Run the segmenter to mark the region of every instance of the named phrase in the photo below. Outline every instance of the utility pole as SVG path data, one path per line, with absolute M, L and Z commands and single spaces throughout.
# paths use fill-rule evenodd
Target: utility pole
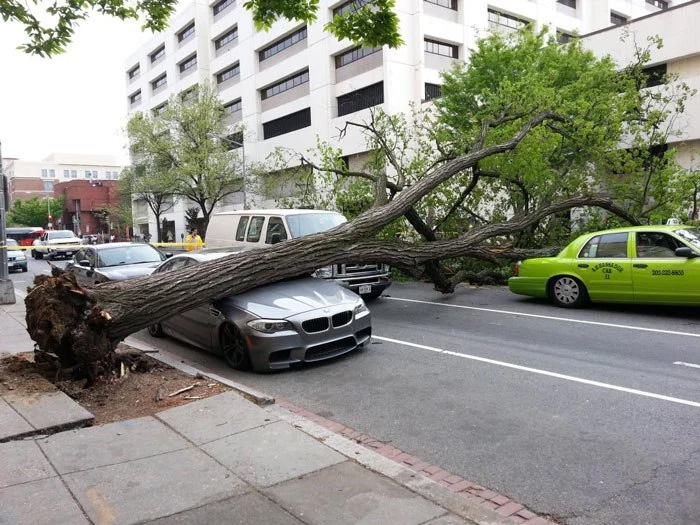
M 3 169 L 1 142 L 0 144 L 0 242 L 2 246 L 0 249 L 0 304 L 13 304 L 16 302 L 13 283 L 9 278 L 7 253 L 6 244 L 6 200 L 9 201 L 6 194 L 7 189 L 5 177 Z

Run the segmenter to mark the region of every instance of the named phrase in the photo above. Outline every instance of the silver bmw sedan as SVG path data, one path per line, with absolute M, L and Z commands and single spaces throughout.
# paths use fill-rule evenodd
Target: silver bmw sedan
M 357 294 L 330 281 L 309 277 L 302 277 L 259 287 L 240 294 L 227 296 L 150 326 L 148 330 L 152 337 L 168 335 L 208 351 L 222 354 L 229 365 L 240 370 L 251 368 L 257 371 L 267 371 L 286 368 L 295 363 L 312 362 L 332 358 L 369 344 L 371 337 L 371 315 L 364 302 Z M 162 263 L 153 273 L 162 273 L 222 257 L 228 253 L 216 252 L 195 252 L 176 256 Z

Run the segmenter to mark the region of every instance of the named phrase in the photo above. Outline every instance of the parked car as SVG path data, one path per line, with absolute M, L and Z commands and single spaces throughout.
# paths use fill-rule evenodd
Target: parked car
M 212 216 L 208 225 L 205 238 L 207 248 L 243 247 L 252 248 L 260 248 L 290 239 L 321 232 L 331 229 L 347 221 L 342 214 L 329 211 L 301 209 L 270 209 L 268 210 L 249 210 L 217 213 Z M 333 281 L 368 299 L 378 298 L 391 283 L 388 266 L 384 264 L 356 264 L 348 263 L 328 266 L 318 269 L 316 273 L 317 277 Z
M 51 260 L 57 257 L 70 257 L 77 251 L 81 241 L 72 230 L 50 230 L 45 232 L 41 237 L 33 242 L 32 256 L 37 259 L 42 259 L 45 254 Z
M 19 246 L 19 244 L 16 240 L 7 238 L 6 242 L 7 250 L 8 271 L 19 270 L 26 273 L 28 270 L 28 265 L 26 256 L 23 250 L 15 249 L 11 248 Z
M 148 328 L 150 335 L 157 337 L 166 334 L 206 350 L 221 354 L 231 367 L 241 370 L 251 367 L 258 372 L 287 368 L 296 363 L 319 361 L 341 355 L 369 344 L 371 337 L 371 315 L 361 297 L 349 290 L 331 281 L 310 277 L 302 277 L 262 286 L 237 295 L 231 295 L 169 318 Z M 226 253 L 191 252 L 185 255 L 176 256 L 160 265 L 154 272 L 159 274 L 223 257 Z
M 149 244 L 122 242 L 82 247 L 78 250 L 70 263 L 66 266 L 66 270 L 72 272 L 81 286 L 88 287 L 104 282 L 125 280 L 150 275 L 158 265 L 173 254 L 164 253 Z
M 591 233 L 578 237 L 555 257 L 529 259 L 516 264 L 516 276 L 509 279 L 509 288 L 514 293 L 550 299 L 555 305 L 568 308 L 580 307 L 588 301 L 657 304 L 700 305 L 700 228 L 677 225 L 622 228 Z

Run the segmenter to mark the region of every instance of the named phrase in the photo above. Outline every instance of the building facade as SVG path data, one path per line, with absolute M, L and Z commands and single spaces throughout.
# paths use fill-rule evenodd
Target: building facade
M 98 181 L 117 180 L 123 168 L 113 157 L 105 155 L 71 154 L 53 153 L 41 161 L 28 161 L 15 158 L 11 159 L 3 159 L 3 168 L 8 181 L 8 186 L 11 202 L 15 199 L 45 198 L 53 196 L 55 187 L 61 183 L 79 180 L 88 181 Z
M 168 30 L 156 35 L 126 60 L 125 73 L 127 111 L 131 115 L 141 111 L 157 115 L 172 94 L 186 97 L 198 83 L 208 82 L 216 86 L 227 111 L 228 124 L 243 125 L 246 161 L 262 162 L 279 146 L 301 152 L 315 145 L 317 137 L 343 149 L 344 154 L 360 162 L 367 147 L 360 131 L 351 127 L 340 142 L 337 137 L 347 120 L 366 121 L 370 108 L 379 106 L 389 113 L 407 112 L 412 104 L 420 104 L 440 95 L 440 74 L 458 60 L 466 58 L 475 41 L 489 29 L 511 31 L 531 22 L 538 28 L 546 26 L 562 40 L 616 25 L 672 7 L 679 1 L 649 0 L 396 0 L 396 8 L 405 45 L 398 48 L 359 48 L 348 41 L 338 41 L 322 29 L 335 13 L 350 11 L 365 0 L 322 0 L 316 23 L 309 25 L 280 20 L 270 31 L 256 31 L 242 0 L 195 0 L 173 19 Z M 142 203 L 134 203 L 135 229 L 155 231 L 155 218 Z M 177 238 L 184 230 L 184 210 L 193 204 L 179 201 L 164 217 L 175 224 Z M 242 208 L 245 199 L 231 199 L 221 209 Z
M 117 182 L 113 180 L 92 181 L 84 180 L 76 180 L 56 184 L 53 197 L 64 197 L 64 209 L 62 217 L 56 218 L 55 229 L 69 229 L 80 235 L 93 235 L 100 233 L 114 234 L 118 236 L 126 236 L 124 232 L 115 232 L 113 226 L 108 223 L 101 222 L 98 212 L 102 209 L 117 205 L 120 199 L 117 190 Z

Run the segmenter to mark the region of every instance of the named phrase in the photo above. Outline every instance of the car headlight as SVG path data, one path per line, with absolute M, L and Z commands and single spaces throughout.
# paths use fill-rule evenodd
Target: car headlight
M 359 317 L 363 315 L 364 313 L 368 312 L 368 310 L 364 301 L 361 298 L 354 308 L 353 311 L 355 317 Z
M 333 266 L 326 266 L 317 270 L 316 271 L 316 277 L 325 279 L 330 278 L 333 276 Z
M 16 258 L 18 260 L 26 260 L 26 255 L 23 253 L 19 253 Z
M 289 330 L 294 330 L 293 326 L 290 322 L 282 320 L 258 319 L 247 321 L 247 326 L 257 331 L 269 334 Z

